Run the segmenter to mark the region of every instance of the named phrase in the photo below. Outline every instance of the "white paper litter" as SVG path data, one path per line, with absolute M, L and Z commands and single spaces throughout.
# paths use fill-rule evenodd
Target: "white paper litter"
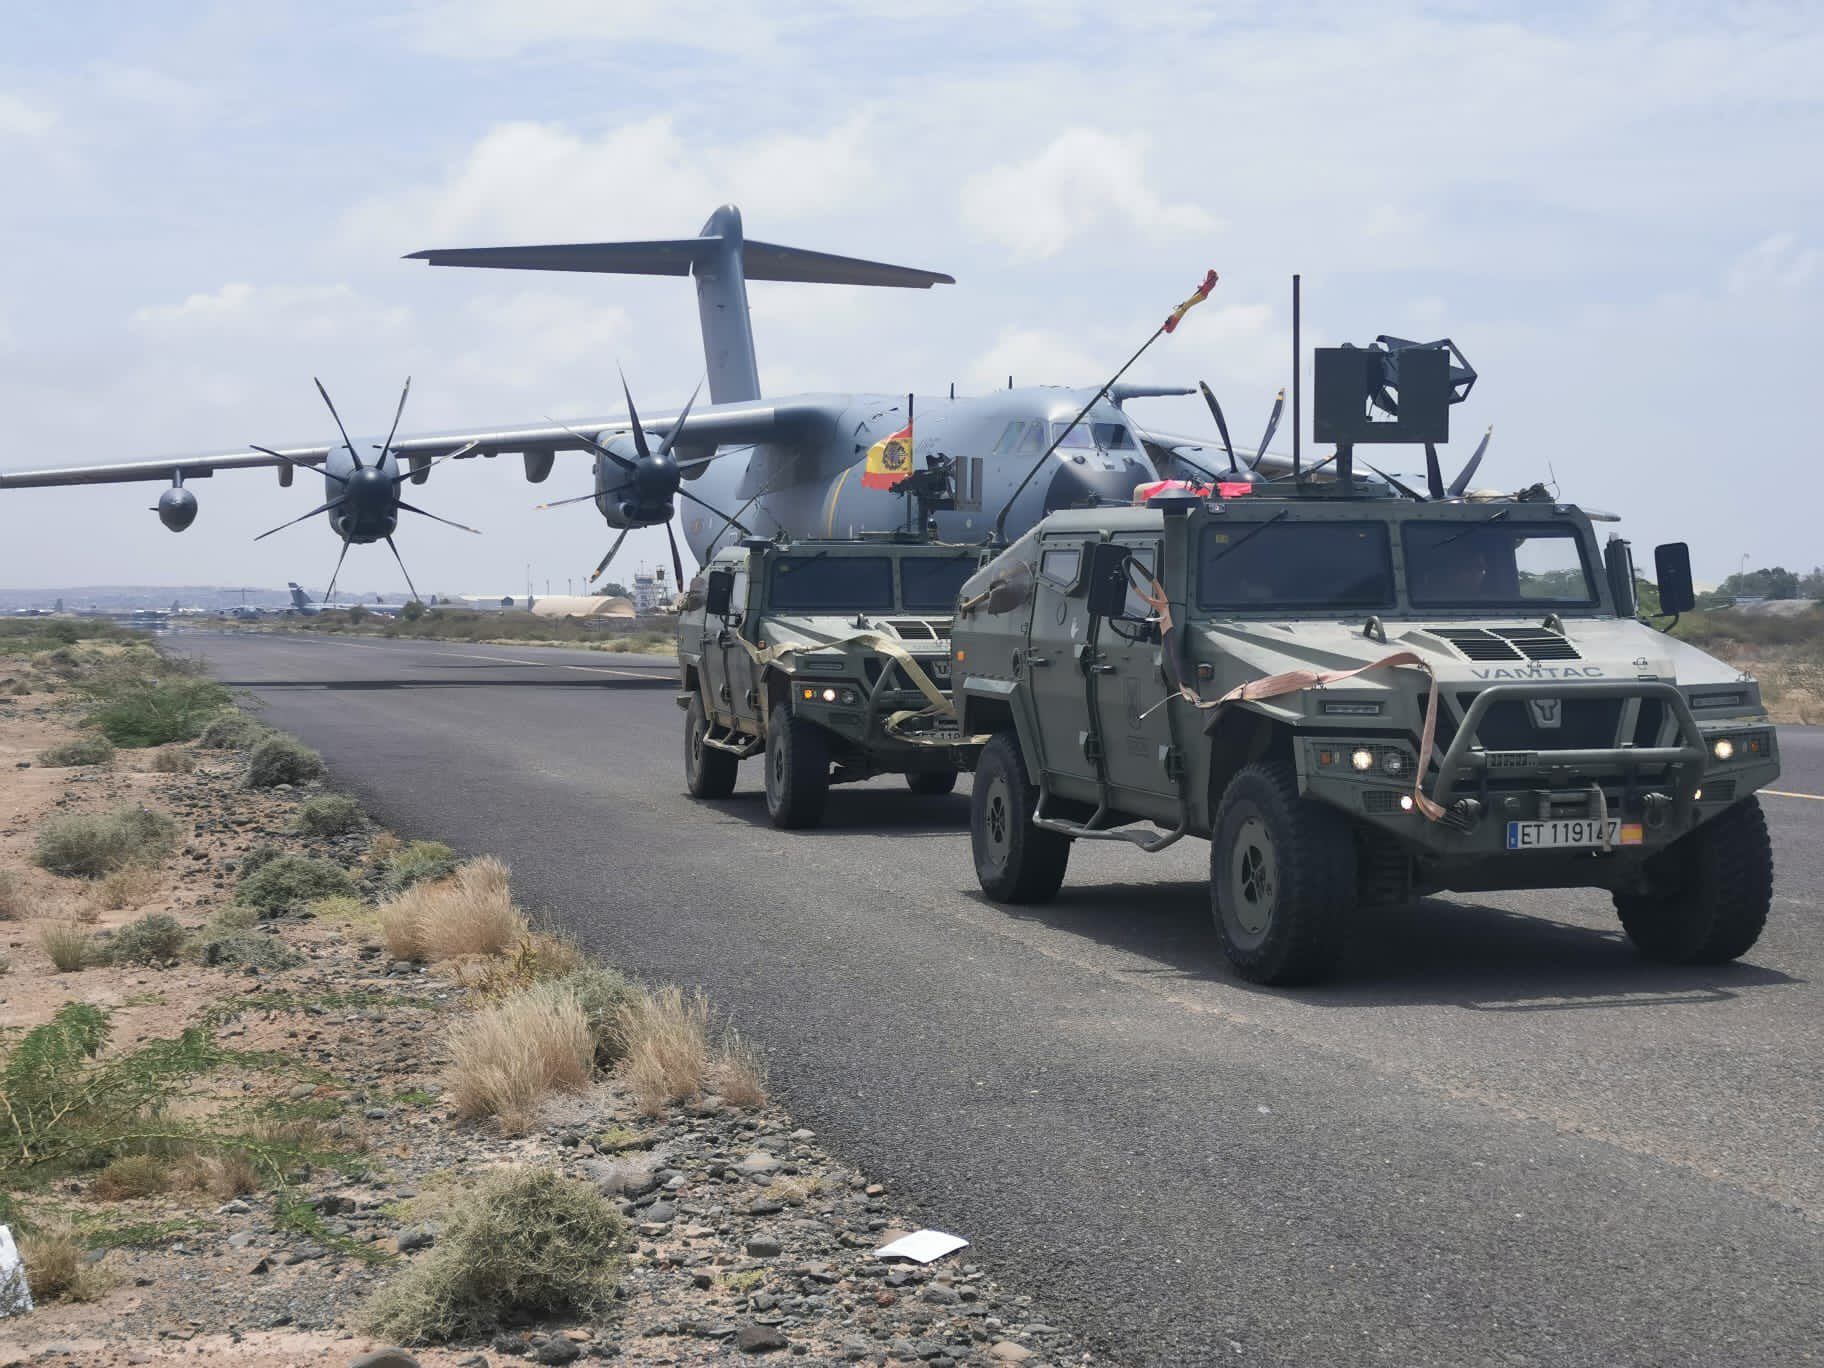
M 0 1224 L 0 1318 L 29 1312 L 34 1309 L 22 1260 L 17 1250 L 10 1227 Z
M 876 1258 L 903 1258 L 925 1264 L 968 1246 L 968 1241 L 952 1234 L 930 1229 L 924 1229 L 902 1237 L 874 1251 Z

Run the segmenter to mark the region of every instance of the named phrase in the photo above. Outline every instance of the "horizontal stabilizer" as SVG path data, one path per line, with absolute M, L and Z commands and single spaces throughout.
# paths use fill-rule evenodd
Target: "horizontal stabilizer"
M 432 249 L 408 255 L 436 266 L 683 276 L 690 274 L 695 264 L 712 264 L 723 245 L 723 237 L 712 235 L 690 239 L 464 249 Z M 742 243 L 743 268 L 746 279 L 914 288 L 954 283 L 954 278 L 946 274 L 748 240 Z

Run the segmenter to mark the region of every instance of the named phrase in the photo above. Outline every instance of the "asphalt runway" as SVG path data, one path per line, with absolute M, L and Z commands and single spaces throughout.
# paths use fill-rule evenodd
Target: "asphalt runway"
M 396 829 L 509 859 L 521 899 L 631 971 L 703 986 L 769 1054 L 778 1091 L 806 1126 L 1035 1295 L 1034 1316 L 1070 1325 L 1116 1362 L 1136 1364 L 1777 1365 L 1824 1359 L 1824 728 L 1781 728 L 1783 795 L 1764 798 L 1777 853 L 1776 907 L 1766 935 L 1742 963 L 1699 971 L 1648 966 L 1631 954 L 1603 894 L 1508 894 L 1442 898 L 1364 923 L 1338 980 L 1317 990 L 1263 990 L 1227 975 L 1207 917 L 1205 843 L 1189 840 L 1161 855 L 1081 845 L 1055 905 L 1011 911 L 982 900 L 968 859 L 966 795 L 920 800 L 893 779 L 836 790 L 825 830 L 781 834 L 767 824 L 755 763 L 731 800 L 699 805 L 682 793 L 682 720 L 668 658 L 306 636 L 181 634 L 172 638 L 327 756 L 336 779 Z

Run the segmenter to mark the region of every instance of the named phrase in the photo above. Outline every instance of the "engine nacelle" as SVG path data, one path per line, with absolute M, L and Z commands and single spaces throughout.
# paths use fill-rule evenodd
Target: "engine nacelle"
M 653 526 L 667 523 L 676 511 L 673 499 L 678 486 L 678 467 L 669 454 L 655 452 L 651 446 L 643 458 L 631 436 L 619 435 L 602 444 L 608 455 L 597 454 L 594 469 L 596 495 L 593 502 L 608 525 L 618 528 Z
M 155 509 L 161 522 L 172 532 L 183 532 L 194 522 L 198 512 L 198 502 L 194 494 L 180 486 L 174 486 L 165 490 L 158 499 Z

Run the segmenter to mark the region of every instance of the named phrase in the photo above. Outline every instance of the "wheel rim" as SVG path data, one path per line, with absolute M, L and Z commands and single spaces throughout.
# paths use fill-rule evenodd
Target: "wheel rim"
M 1223 911 L 1226 928 L 1233 939 L 1246 946 L 1259 945 L 1271 931 L 1279 890 L 1279 875 L 1276 849 L 1271 834 L 1262 818 L 1253 814 L 1242 821 L 1231 844 L 1228 873 L 1228 896 L 1224 901 Z
M 1004 777 L 996 773 L 989 779 L 984 797 L 984 817 L 982 828 L 985 863 L 990 870 L 997 872 L 1005 867 L 1009 858 L 1013 820 L 1010 790 Z
M 698 717 L 687 732 L 686 758 L 687 772 L 693 781 L 700 772 L 702 763 L 707 725 L 705 718 Z
M 767 792 L 769 800 L 776 806 L 782 799 L 789 760 L 782 732 L 776 732 L 768 738 L 767 769 Z

